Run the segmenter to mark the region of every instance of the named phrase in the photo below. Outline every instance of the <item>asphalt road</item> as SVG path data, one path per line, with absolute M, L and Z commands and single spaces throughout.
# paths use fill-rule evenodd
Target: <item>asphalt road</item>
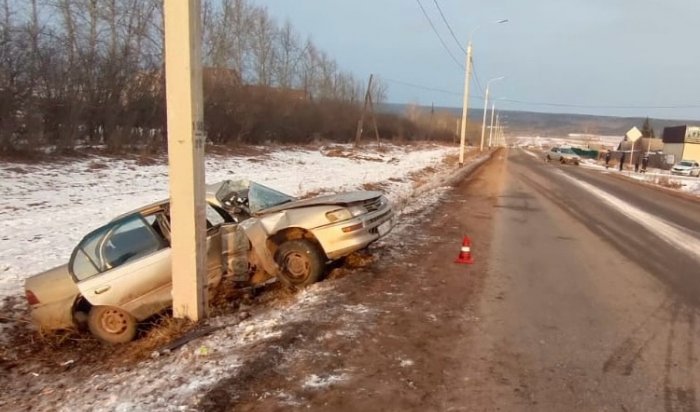
M 462 399 L 471 401 L 477 410 L 539 410 L 698 411 L 700 406 L 697 394 L 700 384 L 698 313 L 700 306 L 700 203 L 619 178 L 613 174 L 579 167 L 549 164 L 517 148 L 509 153 L 504 186 L 495 208 L 490 265 L 479 307 L 482 318 L 479 330 L 475 332 L 471 350 L 465 353 L 473 370 Z
M 698 302 L 700 203 L 651 189 L 604 172 L 546 163 L 522 150 L 496 152 L 492 160 L 466 180 L 446 191 L 437 207 L 419 216 L 404 216 L 402 223 L 411 228 L 389 238 L 374 265 L 335 281 L 334 289 L 343 293 L 338 303 L 348 307 L 361 305 L 375 315 L 360 331 L 346 340 L 348 321 L 309 317 L 308 325 L 298 326 L 288 339 L 274 343 L 283 354 L 312 349 L 322 360 L 263 356 L 251 365 L 248 381 L 235 376 L 206 398 L 213 409 L 260 410 L 517 411 L 698 411 L 700 384 Z M 348 378 L 319 392 L 298 387 L 305 376 L 326 376 L 330 370 L 341 370 Z M 471 235 L 474 265 L 454 264 L 462 235 Z M 285 404 L 267 393 L 282 393 L 299 403 Z

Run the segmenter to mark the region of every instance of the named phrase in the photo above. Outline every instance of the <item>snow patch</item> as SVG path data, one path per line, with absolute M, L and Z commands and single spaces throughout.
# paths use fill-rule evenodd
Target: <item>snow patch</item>
M 667 242 L 700 262 L 700 241 L 690 230 L 678 227 L 649 213 L 643 211 L 629 203 L 622 200 L 609 193 L 590 184 L 579 180 L 557 170 L 558 173 L 573 183 L 584 189 L 616 209 Z
M 349 378 L 347 374 L 342 373 L 335 375 L 319 376 L 315 374 L 312 374 L 306 378 L 302 386 L 307 389 L 318 389 L 327 387 L 331 385 L 345 381 Z

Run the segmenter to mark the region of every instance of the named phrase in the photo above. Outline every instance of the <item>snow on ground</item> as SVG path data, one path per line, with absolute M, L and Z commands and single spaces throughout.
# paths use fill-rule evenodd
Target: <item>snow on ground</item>
M 671 175 L 669 170 L 651 169 L 646 173 L 636 173 L 626 170 L 620 172 L 616 164 L 606 169 L 604 163 L 598 161 L 594 159 L 582 159 L 580 166 L 585 168 L 599 170 L 608 173 L 619 173 L 636 180 L 688 193 L 693 195 L 700 196 L 700 178 Z M 540 155 L 524 148 L 521 148 L 525 154 L 540 159 Z
M 337 305 L 338 300 L 342 301 L 343 295 L 336 291 L 332 282 L 322 282 L 313 285 L 294 296 L 291 302 L 282 302 L 242 322 L 232 321 L 232 316 L 215 318 L 224 328 L 208 336 L 192 341 L 176 351 L 152 358 L 131 368 L 124 368 L 93 375 L 76 387 L 70 387 L 69 391 L 79 391 L 73 396 L 67 397 L 64 403 L 53 406 L 60 411 L 115 410 L 121 411 L 152 410 L 177 411 L 198 408 L 206 395 L 208 388 L 234 378 L 247 363 L 255 363 L 256 359 L 272 356 L 271 350 L 284 351 L 283 339 L 297 336 L 296 328 L 311 321 L 316 324 L 340 322 L 346 332 L 357 333 L 376 316 L 376 311 L 364 307 L 359 311 L 352 305 Z M 352 371 L 348 369 L 328 370 L 322 376 L 310 374 L 300 385 L 304 389 L 321 390 L 349 379 Z M 285 363 L 304 356 L 324 357 L 332 355 L 309 350 L 288 351 L 279 354 L 279 362 L 275 367 L 285 369 Z M 296 400 L 284 393 L 271 393 L 260 396 L 274 396 L 291 405 L 296 404 Z
M 652 214 L 646 212 L 627 202 L 622 200 L 603 190 L 569 175 L 560 170 L 556 170 L 561 176 L 567 179 L 574 184 L 584 189 L 590 193 L 648 229 L 667 242 L 679 250 L 683 251 L 695 259 L 700 263 L 700 241 L 682 229 Z
M 21 293 L 23 280 L 30 275 L 67 263 L 73 248 L 84 235 L 120 214 L 166 197 L 168 193 L 168 169 L 164 161 L 154 165 L 138 165 L 136 160 L 121 160 L 96 156 L 86 160 L 38 164 L 6 163 L 0 164 L 0 287 L 0 297 Z M 398 146 L 384 145 L 381 153 L 371 149 L 361 149 L 349 157 L 327 155 L 332 151 L 350 153 L 350 146 L 334 146 L 334 150 L 288 149 L 271 149 L 263 155 L 247 156 L 231 156 L 209 155 L 206 161 L 206 179 L 208 183 L 229 179 L 248 178 L 296 196 L 311 192 L 352 190 L 361 188 L 364 183 L 385 182 L 383 189 L 393 201 L 404 204 L 409 198 L 414 184 L 407 176 L 429 166 L 439 167 L 446 155 L 456 153 L 456 148 L 443 146 Z
M 670 174 L 668 171 L 659 171 L 655 173 L 646 173 L 642 174 L 627 172 L 627 173 L 631 178 L 653 184 L 675 189 L 695 195 L 700 196 L 700 178 L 696 177 L 675 176 Z
M 60 403 L 52 403 L 51 398 L 37 399 L 35 407 L 66 411 L 89 410 L 190 410 L 206 406 L 208 389 L 236 381 L 261 359 L 266 359 L 282 370 L 299 359 L 316 359 L 338 355 L 303 349 L 284 349 L 286 340 L 299 338 L 299 328 L 343 324 L 342 330 L 329 330 L 313 339 L 354 339 L 375 322 L 378 310 L 361 304 L 346 304 L 344 296 L 336 287 L 336 282 L 319 282 L 290 298 L 255 309 L 253 316 L 242 321 L 234 314 L 210 319 L 210 325 L 222 327 L 210 335 L 192 341 L 174 352 L 157 355 L 140 364 L 96 373 L 77 384 L 60 380 L 46 385 L 45 392 L 62 391 L 68 393 Z M 97 158 L 92 160 L 60 165 L 5 165 L 0 171 L 0 218 L 3 228 L 0 250 L 0 261 L 5 268 L 0 283 L 5 293 L 18 293 L 23 276 L 66 261 L 75 242 L 87 231 L 116 215 L 167 195 L 167 168 L 163 165 L 139 167 L 132 162 Z M 467 169 L 456 171 L 455 166 L 444 162 L 445 156 L 454 155 L 456 148 L 436 146 L 421 147 L 390 147 L 385 153 L 365 153 L 364 159 L 324 156 L 321 152 L 310 150 L 276 151 L 261 157 L 212 157 L 207 160 L 208 182 L 231 177 L 249 177 L 296 195 L 314 191 L 355 189 L 366 183 L 381 182 L 391 200 L 407 205 L 403 213 L 423 213 L 427 206 L 438 201 L 446 183 Z M 354 370 L 329 368 L 322 374 L 310 374 L 298 384 L 304 391 L 323 391 L 352 379 Z M 301 400 L 279 390 L 258 395 L 275 397 L 288 406 L 300 405 Z M 410 227 L 399 224 L 389 236 L 396 243 Z M 408 175 L 423 170 L 420 188 Z M 412 367 L 413 360 L 400 358 L 401 367 Z M 94 160 L 106 164 L 106 168 L 89 167 Z M 44 247 L 44 253 L 36 254 L 37 247 Z M 470 165 L 486 158 L 472 159 Z

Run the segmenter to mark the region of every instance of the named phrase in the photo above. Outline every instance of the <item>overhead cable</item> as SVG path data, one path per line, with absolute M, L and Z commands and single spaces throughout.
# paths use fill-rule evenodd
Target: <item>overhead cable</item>
M 464 66 L 459 62 L 447 46 L 437 30 L 434 25 L 420 1 L 421 0 L 416 0 L 424 16 L 430 25 L 433 31 L 436 35 L 445 50 L 458 67 L 462 70 L 464 70 Z

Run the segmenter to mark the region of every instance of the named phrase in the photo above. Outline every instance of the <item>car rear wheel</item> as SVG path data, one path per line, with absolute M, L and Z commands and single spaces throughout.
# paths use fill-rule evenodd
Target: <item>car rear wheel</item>
M 280 267 L 279 279 L 287 285 L 298 287 L 304 287 L 312 284 L 318 281 L 325 267 L 325 261 L 318 247 L 310 241 L 305 239 L 299 239 L 286 241 L 279 246 L 275 254 L 277 263 Z
M 130 341 L 135 337 L 137 324 L 136 320 L 127 312 L 119 308 L 107 306 L 95 306 L 91 308 L 88 317 L 88 326 L 91 333 L 99 339 L 104 342 L 112 344 L 126 343 Z

